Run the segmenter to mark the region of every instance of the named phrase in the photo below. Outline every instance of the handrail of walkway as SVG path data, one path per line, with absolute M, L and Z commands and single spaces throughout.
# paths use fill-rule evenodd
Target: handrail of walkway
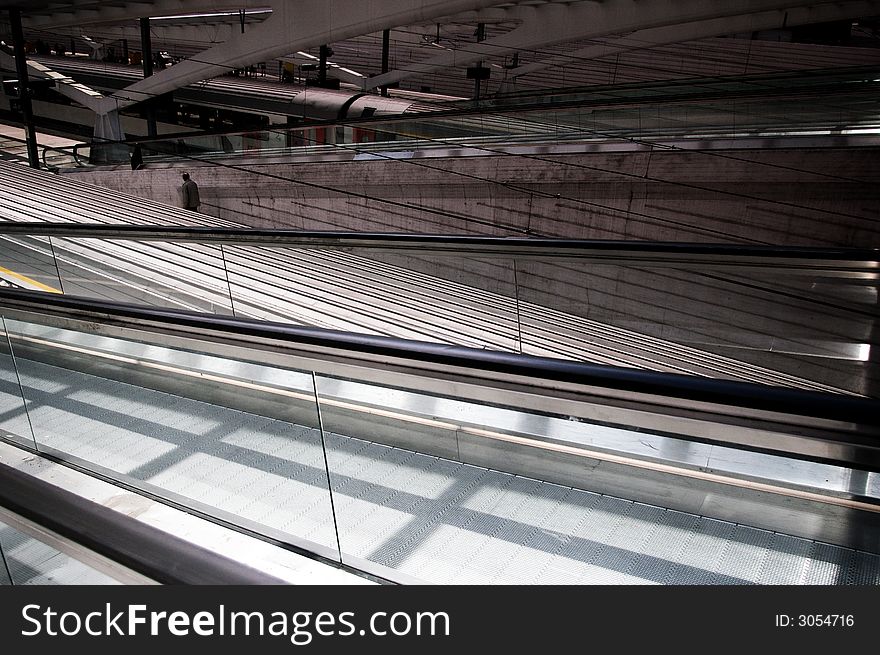
M 169 534 L 164 531 L 86 499 L 32 475 L 0 462 L 0 506 L 31 523 L 49 530 L 60 538 L 109 559 L 122 570 L 134 571 L 150 580 L 164 584 L 282 584 L 281 580 Z
M 266 363 L 344 376 L 348 372 L 379 371 L 370 381 L 396 379 L 420 380 L 430 392 L 461 393 L 461 388 L 491 389 L 493 399 L 503 398 L 514 407 L 523 393 L 540 399 L 540 407 L 552 412 L 555 407 L 572 407 L 571 403 L 592 403 L 608 408 L 608 417 L 619 411 L 628 417 L 637 412 L 686 418 L 699 427 L 695 433 L 682 433 L 686 439 L 794 454 L 803 458 L 862 463 L 869 468 L 880 469 L 880 400 L 859 396 L 798 390 L 772 386 L 594 364 L 254 320 L 0 288 L 0 314 L 8 318 L 41 322 L 103 336 L 117 336 L 129 332 L 164 335 L 160 345 L 180 345 L 196 339 L 202 347 L 214 345 L 206 353 L 234 357 L 237 352 L 264 353 Z M 803 438 L 803 451 L 790 444 Z M 744 433 L 757 435 L 752 442 Z M 712 435 L 704 434 L 710 424 Z
M 733 265 L 776 265 L 801 268 L 830 268 L 880 274 L 880 249 L 712 244 L 642 241 L 586 240 L 519 237 L 329 231 L 307 231 L 288 229 L 230 228 L 56 223 L 45 222 L 0 222 L 0 236 L 115 239 L 120 240 L 208 243 L 236 245 L 337 249 L 413 250 L 419 252 L 451 252 L 464 255 L 483 255 L 556 257 L 648 263 L 711 263 Z

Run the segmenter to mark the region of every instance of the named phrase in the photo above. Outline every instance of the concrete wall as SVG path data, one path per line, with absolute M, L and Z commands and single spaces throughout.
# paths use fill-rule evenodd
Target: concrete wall
M 237 163 L 235 167 L 194 166 L 189 169 L 200 187 L 205 213 L 258 227 L 291 227 L 304 229 L 545 236 L 598 239 L 635 239 L 756 244 L 880 247 L 880 223 L 876 220 L 880 203 L 880 148 L 801 149 L 798 150 L 609 152 L 577 155 L 499 156 L 431 159 L 347 161 L 286 164 Z M 179 206 L 180 168 L 78 172 L 77 179 Z

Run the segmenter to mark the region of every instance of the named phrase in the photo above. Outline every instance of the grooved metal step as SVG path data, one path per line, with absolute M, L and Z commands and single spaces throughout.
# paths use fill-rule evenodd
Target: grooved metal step
M 880 557 L 847 549 L 490 470 L 362 440 L 350 435 L 325 434 L 340 543 L 345 557 L 367 560 L 412 579 L 449 584 L 880 584 Z M 114 470 L 203 507 L 208 507 L 267 533 L 335 548 L 335 535 L 320 435 L 317 430 L 26 360 L 17 361 L 38 443 Z M 4 419 L 23 427 L 21 402 L 15 403 L 15 372 L 0 369 Z

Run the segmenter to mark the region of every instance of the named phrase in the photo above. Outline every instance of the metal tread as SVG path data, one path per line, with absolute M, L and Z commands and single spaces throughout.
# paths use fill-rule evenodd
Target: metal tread
M 365 559 L 414 579 L 447 584 L 880 584 L 880 556 L 860 552 L 464 464 L 335 433 L 325 435 L 339 534 L 344 556 Z M 336 547 L 320 431 L 18 358 L 17 362 L 38 444 L 56 447 L 68 454 L 148 484 L 152 489 L 236 516 L 271 533 Z M 9 392 L 4 397 L 3 428 L 13 421 L 21 428 L 22 404 Z M 0 388 L 11 387 L 17 380 L 10 367 L 0 370 Z

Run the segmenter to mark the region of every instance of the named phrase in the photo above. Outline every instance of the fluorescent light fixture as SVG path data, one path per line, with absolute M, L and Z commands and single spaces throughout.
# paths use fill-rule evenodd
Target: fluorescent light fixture
M 350 69 L 339 66 L 334 64 L 333 67 L 337 68 L 337 69 L 358 77 L 365 77 L 364 75 Z
M 871 127 L 855 129 L 848 129 L 841 132 L 843 134 L 875 134 L 880 133 L 880 126 L 873 126 Z
M 164 20 L 186 19 L 193 18 L 208 18 L 229 17 L 233 16 L 236 17 L 240 16 L 240 11 L 225 11 L 221 12 L 215 12 L 159 16 L 150 18 L 151 21 Z M 269 7 L 264 9 L 259 9 L 245 10 L 245 15 L 250 16 L 262 14 L 269 14 L 273 12 Z

